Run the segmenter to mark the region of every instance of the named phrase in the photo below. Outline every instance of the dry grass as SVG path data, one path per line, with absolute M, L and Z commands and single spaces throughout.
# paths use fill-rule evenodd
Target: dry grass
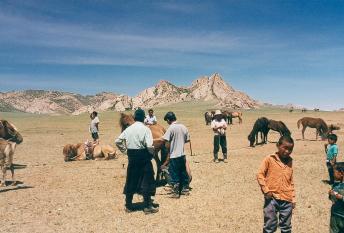
M 28 166 L 26 168 L 16 170 L 17 178 L 30 188 L 0 190 L 0 232 L 236 232 L 261 232 L 263 218 L 262 213 L 263 198 L 255 178 L 256 172 L 263 157 L 275 151 L 275 143 L 270 143 L 253 149 L 248 147 L 247 136 L 255 120 L 261 116 L 284 121 L 292 132 L 292 136 L 297 140 L 293 155 L 298 206 L 293 215 L 293 232 L 328 232 L 330 202 L 327 197 L 329 186 L 321 181 L 328 179 L 323 148 L 324 142 L 311 140 L 301 141 L 301 133 L 296 126 L 297 120 L 303 116 L 318 116 L 323 118 L 329 123 L 344 123 L 343 113 L 311 112 L 304 114 L 298 112 L 290 113 L 286 110 L 277 110 L 269 109 L 244 112 L 244 124 L 239 126 L 236 119 L 228 131 L 229 163 L 212 164 L 212 132 L 204 125 L 203 111 L 211 106 L 207 103 L 201 104 L 188 103 L 156 109 L 159 120 L 168 109 L 175 111 L 179 120 L 190 129 L 194 156 L 188 156 L 193 174 L 192 191 L 191 195 L 177 200 L 168 198 L 163 188 L 159 188 L 156 200 L 160 205 L 160 213 L 146 217 L 142 212 L 128 214 L 123 211 L 124 199 L 122 192 L 126 171 L 121 167 L 128 162 L 124 156 L 112 161 L 99 161 L 63 162 L 62 149 L 64 144 L 84 141 L 88 136 L 89 115 L 73 116 L 38 116 L 23 114 L 1 114 L 1 118 L 5 118 L 16 124 L 24 138 L 23 144 L 18 147 L 15 156 L 15 163 Z M 113 144 L 114 138 L 119 135 L 118 113 L 108 112 L 100 114 L 101 126 L 101 140 L 105 143 Z M 307 129 L 306 139 L 315 139 L 314 130 Z M 338 131 L 340 150 L 343 146 L 343 131 Z M 279 136 L 275 133 L 269 133 L 269 141 L 276 141 Z M 189 155 L 188 145 L 186 150 Z

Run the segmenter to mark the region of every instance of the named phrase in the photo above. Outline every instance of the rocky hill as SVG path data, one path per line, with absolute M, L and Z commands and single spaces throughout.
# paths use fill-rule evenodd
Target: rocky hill
M 187 101 L 204 101 L 213 100 L 218 102 L 218 107 L 251 109 L 250 108 L 258 108 L 260 104 L 242 92 L 234 90 L 231 86 L 226 83 L 218 73 L 216 73 L 209 77 L 202 77 L 192 82 L 191 87 L 178 87 L 167 81 L 161 81 L 155 86 L 147 89 L 141 92 L 135 97 L 130 97 L 126 95 L 120 95 L 113 93 L 104 92 L 93 96 L 85 96 L 78 94 L 54 91 L 32 90 L 0 93 L 0 111 L 18 111 L 42 114 L 78 114 L 95 110 L 100 111 L 109 110 L 122 111 L 139 107 L 146 108 L 164 104 L 170 104 Z

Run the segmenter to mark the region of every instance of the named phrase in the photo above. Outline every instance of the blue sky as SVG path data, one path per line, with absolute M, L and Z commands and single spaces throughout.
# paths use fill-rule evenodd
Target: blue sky
M 255 99 L 278 104 L 294 103 L 313 108 L 336 109 L 344 106 L 344 1 L 314 1 L 310 0 L 284 1 L 273 0 L 269 1 L 146 1 L 66 0 L 0 0 L 0 91 L 28 89 L 50 89 L 77 92 L 83 94 L 92 94 L 105 91 L 134 95 L 140 91 L 155 84 L 158 80 L 165 79 L 177 85 L 189 86 L 195 78 L 217 72 L 236 89 L 244 91 Z

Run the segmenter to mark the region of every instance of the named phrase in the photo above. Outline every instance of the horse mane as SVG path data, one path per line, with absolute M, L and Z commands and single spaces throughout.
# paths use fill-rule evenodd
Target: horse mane
M 122 113 L 120 115 L 119 123 L 122 129 L 122 132 L 129 126 L 135 122 L 134 118 L 132 114 L 128 114 Z

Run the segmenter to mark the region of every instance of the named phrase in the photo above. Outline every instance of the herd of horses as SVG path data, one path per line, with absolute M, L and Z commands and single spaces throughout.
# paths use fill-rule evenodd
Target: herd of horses
M 23 138 L 14 125 L 5 120 L 0 120 L 0 165 L 3 175 L 0 186 L 5 185 L 6 170 L 9 168 L 12 174 L 12 179 L 14 182 L 14 177 L 13 156 L 15 148 L 15 145 L 22 143 Z M 66 144 L 63 149 L 64 161 L 71 161 L 91 159 L 106 159 L 117 158 L 115 149 L 109 145 L 94 145 L 90 142 L 84 143 L 70 144 Z M 287 126 L 281 121 L 276 121 L 265 117 L 261 117 L 256 120 L 250 133 L 248 136 L 249 145 L 252 147 L 259 144 L 264 144 L 268 142 L 267 137 L 270 130 L 277 131 L 281 136 L 286 135 L 291 135 L 291 133 Z M 163 173 L 160 166 L 166 161 L 168 153 L 166 142 L 162 138 L 166 131 L 164 127 L 158 124 L 148 126 L 152 132 L 153 140 L 153 145 L 155 149 L 154 158 L 156 163 L 157 171 L 156 179 L 158 183 L 163 177 Z M 304 133 L 307 127 L 314 128 L 316 129 L 316 139 L 318 139 L 319 134 L 323 139 L 334 130 L 339 130 L 340 128 L 334 125 L 327 125 L 325 121 L 320 118 L 304 117 L 297 121 L 298 128 L 302 127 L 302 139 L 304 139 Z M 132 114 L 121 113 L 120 118 L 120 124 L 122 132 L 128 127 L 135 122 Z M 232 124 L 232 118 L 238 118 L 241 125 L 242 122 L 242 112 L 235 112 L 223 111 L 222 117 L 230 124 Z M 207 112 L 204 114 L 206 125 L 210 124 L 214 116 L 214 112 Z M 189 164 L 186 164 L 190 179 L 192 178 Z M 258 141 L 260 133 L 261 142 Z
M 242 122 L 242 112 L 236 111 L 232 111 L 224 110 L 220 112 L 222 112 L 222 116 L 225 121 L 229 124 L 233 124 L 233 118 L 238 118 L 240 125 Z M 215 112 L 213 109 L 212 111 L 208 111 L 204 113 L 204 114 L 206 125 L 210 125 L 212 120 L 214 119 Z

